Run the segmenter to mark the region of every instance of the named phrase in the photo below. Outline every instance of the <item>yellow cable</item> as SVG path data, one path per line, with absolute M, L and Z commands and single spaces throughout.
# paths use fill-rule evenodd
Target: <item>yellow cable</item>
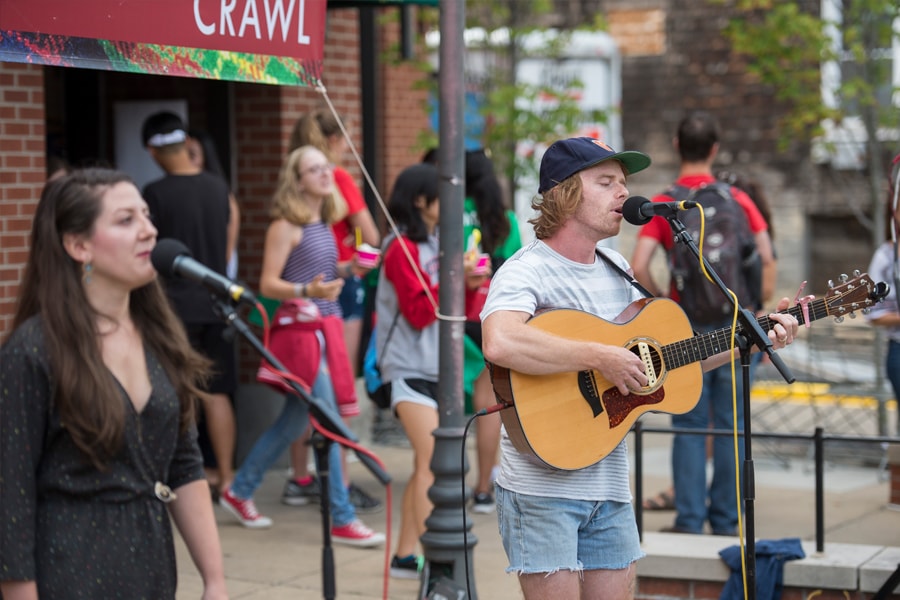
M 729 342 L 731 382 L 732 386 L 732 434 L 735 468 L 735 482 L 738 523 L 738 532 L 741 561 L 741 568 L 744 596 L 744 600 L 748 599 L 747 580 L 746 549 L 744 542 L 740 482 L 739 437 L 737 415 L 737 398 L 735 348 L 736 333 L 739 310 L 739 301 L 734 292 L 726 288 L 733 301 L 734 307 Z M 705 215 L 702 205 L 698 204 L 697 207 L 700 213 L 699 260 L 701 271 L 706 279 L 715 285 L 714 281 L 706 268 L 703 258 L 703 244 L 705 235 Z

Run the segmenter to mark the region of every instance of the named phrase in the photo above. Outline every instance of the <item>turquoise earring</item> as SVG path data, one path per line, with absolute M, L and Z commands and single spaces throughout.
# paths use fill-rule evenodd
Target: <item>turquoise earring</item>
M 92 266 L 90 262 L 88 262 L 83 264 L 83 280 L 84 284 L 90 284 L 91 278 Z

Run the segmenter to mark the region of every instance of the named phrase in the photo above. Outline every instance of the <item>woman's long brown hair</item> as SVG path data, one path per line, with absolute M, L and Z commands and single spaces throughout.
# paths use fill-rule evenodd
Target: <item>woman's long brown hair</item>
M 55 408 L 76 445 L 96 467 L 102 468 L 121 446 L 125 422 L 125 404 L 114 379 L 102 359 L 98 321 L 110 318 L 99 313 L 89 304 L 82 284 L 82 265 L 71 258 L 62 244 L 63 234 L 90 235 L 101 212 L 103 196 L 114 185 L 132 180 L 125 173 L 108 169 L 83 169 L 48 183 L 44 189 L 34 217 L 30 252 L 26 265 L 13 324 L 14 330 L 34 315 L 40 316 L 51 373 L 55 380 Z M 145 344 L 161 362 L 175 389 L 181 403 L 180 422 L 182 433 L 193 423 L 195 401 L 205 393 L 200 389 L 210 369 L 210 362 L 191 348 L 182 324 L 172 309 L 158 281 L 154 281 L 132 291 L 130 297 L 131 317 Z

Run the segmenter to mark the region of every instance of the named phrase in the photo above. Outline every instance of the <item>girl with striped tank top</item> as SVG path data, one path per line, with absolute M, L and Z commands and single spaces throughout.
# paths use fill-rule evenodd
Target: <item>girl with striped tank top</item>
M 312 395 L 347 416 L 358 413 L 352 372 L 344 344 L 340 305 L 337 300 L 344 283 L 340 271 L 353 268 L 352 262 L 338 264 L 336 243 L 329 225 L 341 218 L 345 209 L 336 202 L 333 193 L 332 165 L 320 150 L 304 145 L 290 153 L 282 168 L 272 210 L 273 220 L 266 234 L 260 288 L 262 295 L 282 301 L 270 337 L 270 349 L 291 373 L 303 380 Z M 272 519 L 259 514 L 252 499 L 266 472 L 309 424 L 308 406 L 275 376 L 264 363 L 257 378 L 287 393 L 281 414 L 256 442 L 238 471 L 230 488 L 221 495 L 220 504 L 248 528 L 265 528 L 272 526 Z M 373 531 L 358 519 L 343 481 L 339 444 L 331 444 L 329 456 L 329 490 L 332 525 L 331 533 L 333 542 L 363 547 L 383 545 L 384 535 Z

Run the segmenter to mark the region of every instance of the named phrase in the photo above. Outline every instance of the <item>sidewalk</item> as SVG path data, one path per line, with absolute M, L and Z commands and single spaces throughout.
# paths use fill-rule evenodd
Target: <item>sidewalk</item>
M 322 566 L 321 521 L 318 506 L 288 507 L 279 502 L 285 474 L 281 469 L 270 471 L 255 498 L 261 512 L 273 518 L 276 524 L 269 530 L 245 530 L 220 508 L 216 508 L 231 599 L 274 600 L 322 598 Z M 880 481 L 877 468 L 829 464 L 825 474 L 825 544 L 837 542 L 900 546 L 900 512 L 887 508 L 888 481 Z M 754 522 L 758 540 L 797 536 L 804 540 L 815 540 L 813 463 L 807 458 L 791 458 L 788 465 L 755 455 L 757 489 Z M 521 598 L 516 577 L 505 574 L 506 560 L 498 534 L 495 514 L 481 515 L 469 512 L 471 531 L 479 540 L 473 551 L 474 589 L 481 600 Z M 338 598 L 383 599 L 385 551 L 334 546 L 336 590 Z M 375 452 L 393 478 L 392 532 L 398 532 L 401 495 L 411 467 L 411 452 L 405 448 L 371 445 L 362 434 L 364 446 Z M 669 435 L 647 435 L 644 461 L 646 494 L 652 495 L 669 484 Z M 198 599 L 203 587 L 183 544 L 178 539 L 179 600 Z M 385 493 L 363 465 L 355 462 L 350 465 L 352 480 L 374 495 L 384 499 Z M 393 579 L 389 581 L 389 599 L 416 599 L 419 582 Z M 644 532 L 654 532 L 672 523 L 674 512 L 644 512 Z M 361 517 L 376 530 L 385 531 L 386 515 L 385 511 Z M 667 427 L 669 416 L 648 414 L 641 419 L 648 426 Z M 470 434 L 469 449 L 475 440 Z M 475 452 L 470 450 L 470 465 Z

